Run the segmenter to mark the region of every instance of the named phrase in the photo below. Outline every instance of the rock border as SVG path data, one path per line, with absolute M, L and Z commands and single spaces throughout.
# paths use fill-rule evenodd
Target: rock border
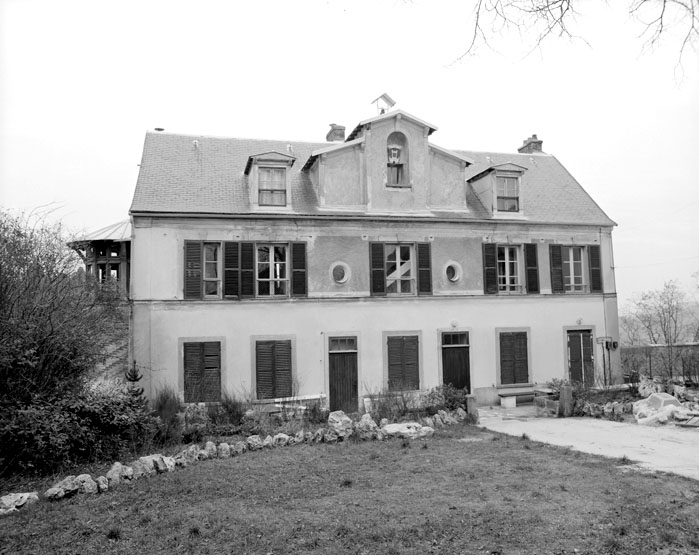
M 430 437 L 434 434 L 435 428 L 462 423 L 469 417 L 462 407 L 452 411 L 441 410 L 431 417 L 424 417 L 417 421 L 391 423 L 383 418 L 378 426 L 369 413 L 364 413 L 358 421 L 354 421 L 341 410 L 329 413 L 327 427 L 321 427 L 314 431 L 300 431 L 293 435 L 281 433 L 263 438 L 259 435 L 252 435 L 234 444 L 207 442 L 202 447 L 194 443 L 172 457 L 156 454 L 143 456 L 126 465 L 115 461 L 106 475 L 93 478 L 90 474 L 70 475 L 57 482 L 43 493 L 43 497 L 50 501 L 57 501 L 80 494 L 99 494 L 118 487 L 120 484 L 171 472 L 208 459 L 224 459 L 242 455 L 246 452 L 283 447 L 299 444 L 334 443 L 354 437 L 359 441 L 382 441 L 390 438 L 419 439 Z M 38 492 L 25 493 L 11 493 L 0 498 L 0 515 L 16 512 L 22 507 L 39 500 Z M 478 418 L 477 411 L 474 418 L 477 424 Z

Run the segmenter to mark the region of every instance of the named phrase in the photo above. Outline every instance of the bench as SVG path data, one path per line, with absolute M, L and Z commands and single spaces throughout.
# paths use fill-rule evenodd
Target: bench
M 526 389 L 520 389 L 499 391 L 498 395 L 500 399 L 501 406 L 507 408 L 513 408 L 517 405 L 532 402 L 534 398 L 535 393 L 533 388 L 528 388 Z

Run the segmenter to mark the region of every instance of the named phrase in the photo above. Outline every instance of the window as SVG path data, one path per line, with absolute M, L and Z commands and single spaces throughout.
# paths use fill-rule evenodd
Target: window
M 390 187 L 404 187 L 409 186 L 408 171 L 408 146 L 407 139 L 403 133 L 399 132 L 392 132 L 387 139 L 387 162 L 386 185 Z
M 280 296 L 286 296 L 288 289 L 287 254 L 287 245 L 257 245 L 257 294 L 259 297 Z
M 419 351 L 418 347 L 419 343 L 417 334 L 408 336 L 387 336 L 387 343 L 388 377 L 388 391 L 415 390 L 419 389 Z
M 527 332 L 501 332 L 499 335 L 500 357 L 500 385 L 524 384 L 529 382 L 528 367 L 528 357 Z
M 539 293 L 537 245 L 532 243 L 521 245 L 501 245 L 489 243 L 483 245 L 484 285 L 484 292 L 488 294 Z
M 550 259 L 552 291 L 556 293 L 569 293 L 602 292 L 602 281 L 600 251 L 599 245 L 575 246 L 550 245 Z
M 496 179 L 497 195 L 497 210 L 501 212 L 519 212 L 520 208 L 519 195 L 519 177 L 514 175 L 497 175 Z
M 351 276 L 351 271 L 349 267 L 346 263 L 342 262 L 337 262 L 332 265 L 330 271 L 331 278 L 333 282 L 340 285 L 344 284 L 348 282 Z
M 185 241 L 184 268 L 184 299 L 237 299 L 255 297 L 261 298 L 280 297 L 302 297 L 307 295 L 306 256 L 306 244 L 298 242 L 269 244 L 248 242 L 215 242 Z
M 258 204 L 261 206 L 286 206 L 287 202 L 286 183 L 286 168 L 281 167 L 259 167 L 258 172 Z
M 258 399 L 271 399 L 292 396 L 292 353 L 291 340 L 266 340 L 256 342 L 256 387 Z
M 429 243 L 370 243 L 371 282 L 371 295 L 418 295 L 431 294 L 432 290 L 431 277 L 431 251 Z
M 184 390 L 186 403 L 211 402 L 218 402 L 221 398 L 221 353 L 220 342 L 186 342 L 184 346 Z
M 562 250 L 562 264 L 564 287 L 565 291 L 580 292 L 584 291 L 583 274 L 583 268 L 582 247 L 564 247 Z
M 461 266 L 456 262 L 451 261 L 447 265 L 445 270 L 445 274 L 449 282 L 455 283 L 458 282 L 461 278 L 463 272 Z
M 220 243 L 204 243 L 203 247 L 204 263 L 204 273 L 203 284 L 205 297 L 219 297 L 220 293 L 221 274 L 220 265 Z
M 498 280 L 498 292 L 519 292 L 521 289 L 518 260 L 518 247 L 510 246 L 497 246 Z

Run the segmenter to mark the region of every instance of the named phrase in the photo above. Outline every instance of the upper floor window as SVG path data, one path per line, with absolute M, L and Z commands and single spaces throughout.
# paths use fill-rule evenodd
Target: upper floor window
M 569 293 L 602 292 L 602 280 L 600 250 L 599 245 L 576 246 L 550 245 L 551 284 L 553 293 Z
M 502 175 L 498 174 L 496 177 L 497 199 L 497 210 L 501 212 L 520 212 L 520 205 L 519 176 L 506 174 Z
M 521 282 L 521 273 L 519 261 L 520 258 L 519 253 L 520 248 L 515 246 L 497 246 L 498 292 L 520 292 L 522 287 Z
M 288 276 L 287 265 L 288 249 L 287 245 L 257 245 L 256 249 L 257 263 L 257 295 L 261 297 L 272 296 L 286 296 L 288 291 Z
M 255 207 L 269 207 L 278 208 L 290 207 L 290 181 L 289 174 L 296 158 L 289 154 L 275 151 L 270 151 L 252 155 L 248 159 L 244 171 L 245 176 L 249 176 L 250 203 Z
M 286 181 L 286 167 L 259 167 L 258 172 L 258 204 L 261 206 L 286 206 L 287 202 Z
M 185 241 L 184 266 L 184 299 L 232 299 L 254 297 L 262 298 L 279 297 L 301 297 L 307 295 L 306 256 L 306 244 L 301 242 L 281 243 L 221 242 Z
M 386 185 L 390 187 L 409 187 L 410 183 L 408 177 L 408 144 L 407 139 L 403 133 L 399 132 L 392 132 L 387 139 L 387 160 Z
M 204 297 L 214 297 L 218 298 L 220 296 L 221 282 L 221 270 L 220 243 L 203 243 L 204 271 L 203 281 Z
M 371 295 L 402 295 L 431 294 L 432 290 L 431 277 L 431 251 L 429 243 L 370 243 L 371 278 Z
M 486 242 L 483 246 L 484 292 L 488 294 L 539 293 L 538 262 L 537 245 L 532 243 L 521 245 L 505 245 Z

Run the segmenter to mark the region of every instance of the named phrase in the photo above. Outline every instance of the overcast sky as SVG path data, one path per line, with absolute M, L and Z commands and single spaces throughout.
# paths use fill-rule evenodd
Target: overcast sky
M 192 134 L 323 142 L 330 122 L 351 127 L 376 113 L 370 102 L 385 91 L 399 103 L 395 106 L 439 127 L 430 140 L 451 149 L 514 152 L 531 133 L 539 134 L 545 152 L 554 154 L 618 225 L 614 232 L 617 289 L 622 302 L 641 291 L 661 288 L 666 280 L 675 279 L 698 293 L 691 275 L 699 270 L 699 54 L 687 48 L 679 66 L 679 36 L 670 32 L 656 49 L 643 49 L 642 26 L 629 19 L 625 2 L 584 2 L 573 30 L 587 40 L 549 39 L 541 49 L 525 57 L 532 40 L 512 32 L 494 35 L 491 46 L 453 63 L 468 47 L 472 0 L 236 2 L 17 0 L 0 0 L 0 205 L 23 212 L 51 203 L 53 214 L 74 231 L 92 231 L 128 217 L 146 130 L 156 128 Z

